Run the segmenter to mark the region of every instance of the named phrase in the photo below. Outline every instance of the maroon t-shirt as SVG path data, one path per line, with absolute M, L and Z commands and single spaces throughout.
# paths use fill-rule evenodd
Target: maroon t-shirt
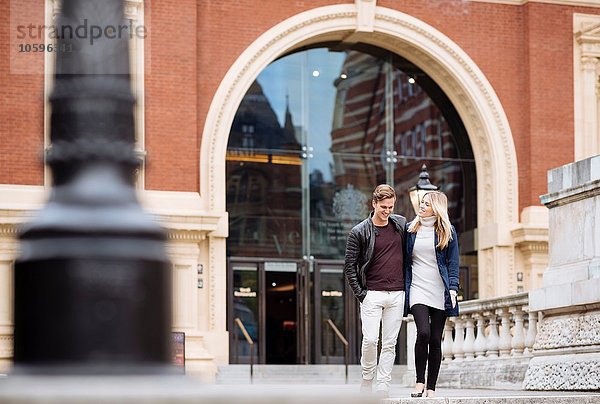
M 367 289 L 379 291 L 400 291 L 404 290 L 403 264 L 403 246 L 402 235 L 398 232 L 393 223 L 389 223 L 382 227 L 376 226 L 378 234 L 376 236 L 374 250 L 372 259 L 366 273 Z

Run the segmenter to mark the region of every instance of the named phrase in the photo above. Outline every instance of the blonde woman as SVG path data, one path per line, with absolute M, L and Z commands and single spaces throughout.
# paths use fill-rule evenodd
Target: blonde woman
M 407 225 L 405 264 L 406 271 L 405 282 L 406 299 L 405 314 L 412 313 L 417 329 L 417 337 L 414 350 L 416 373 L 416 385 L 411 397 L 435 397 L 435 388 L 442 358 L 441 347 L 442 332 L 447 317 L 458 315 L 457 294 L 459 286 L 459 251 L 457 235 L 449 220 L 446 194 L 436 191 L 427 193 L 423 196 L 417 217 Z M 427 366 L 427 383 L 425 386 L 425 370 Z

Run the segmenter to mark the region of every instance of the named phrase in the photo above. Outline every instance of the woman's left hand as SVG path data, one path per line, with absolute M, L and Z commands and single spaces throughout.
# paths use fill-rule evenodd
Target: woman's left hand
M 452 308 L 455 308 L 457 303 L 457 291 L 455 290 L 450 290 L 450 294 L 451 300 Z

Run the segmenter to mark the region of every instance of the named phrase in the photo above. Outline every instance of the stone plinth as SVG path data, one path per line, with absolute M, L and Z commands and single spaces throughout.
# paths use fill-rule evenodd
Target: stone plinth
M 530 311 L 542 313 L 533 351 L 534 356 L 529 364 L 524 383 L 524 388 L 530 390 L 600 390 L 600 155 L 548 171 L 548 194 L 542 196 L 541 200 L 549 209 L 549 266 L 543 276 L 543 287 L 531 291 L 529 295 Z

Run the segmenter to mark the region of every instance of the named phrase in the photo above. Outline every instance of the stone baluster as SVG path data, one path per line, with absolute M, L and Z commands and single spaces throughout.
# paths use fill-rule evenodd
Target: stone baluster
M 527 354 L 531 354 L 533 350 L 533 344 L 534 344 L 537 332 L 537 322 L 538 312 L 530 312 L 529 314 L 527 334 L 525 340 L 525 348 L 526 346 L 525 353 Z
M 474 316 L 477 321 L 477 333 L 474 345 L 475 354 L 477 359 L 481 359 L 485 356 L 486 346 L 486 340 L 484 331 L 485 327 L 485 318 L 483 314 L 479 312 L 474 314 Z
M 444 336 L 442 344 L 442 349 L 444 361 L 447 362 L 452 361 L 453 357 L 453 342 L 452 335 L 453 327 L 452 322 L 448 320 L 445 324 L 444 331 Z
M 465 356 L 463 347 L 464 337 L 464 330 L 463 321 L 460 317 L 456 317 L 452 320 L 455 324 L 455 336 L 452 350 L 455 358 L 455 360 L 459 361 L 463 360 Z
M 501 308 L 497 310 L 501 318 L 501 329 L 499 343 L 499 351 L 500 357 L 505 357 L 510 356 L 511 350 L 512 337 L 510 331 L 510 312 L 505 308 Z
M 513 314 L 514 324 L 513 335 L 511 343 L 512 355 L 518 356 L 523 354 L 523 351 L 525 347 L 525 337 L 524 332 L 523 317 L 524 313 L 520 306 L 515 307 L 511 307 L 509 311 Z
M 485 313 L 489 318 L 489 334 L 487 340 L 486 347 L 487 353 L 487 357 L 494 358 L 498 358 L 499 348 L 499 343 L 498 324 L 496 312 L 492 311 Z
M 465 354 L 466 360 L 473 360 L 474 358 L 475 347 L 474 346 L 475 340 L 474 327 L 474 323 L 473 318 L 469 315 L 464 315 L 461 317 L 465 320 L 466 326 L 466 336 L 463 345 L 463 349 Z

